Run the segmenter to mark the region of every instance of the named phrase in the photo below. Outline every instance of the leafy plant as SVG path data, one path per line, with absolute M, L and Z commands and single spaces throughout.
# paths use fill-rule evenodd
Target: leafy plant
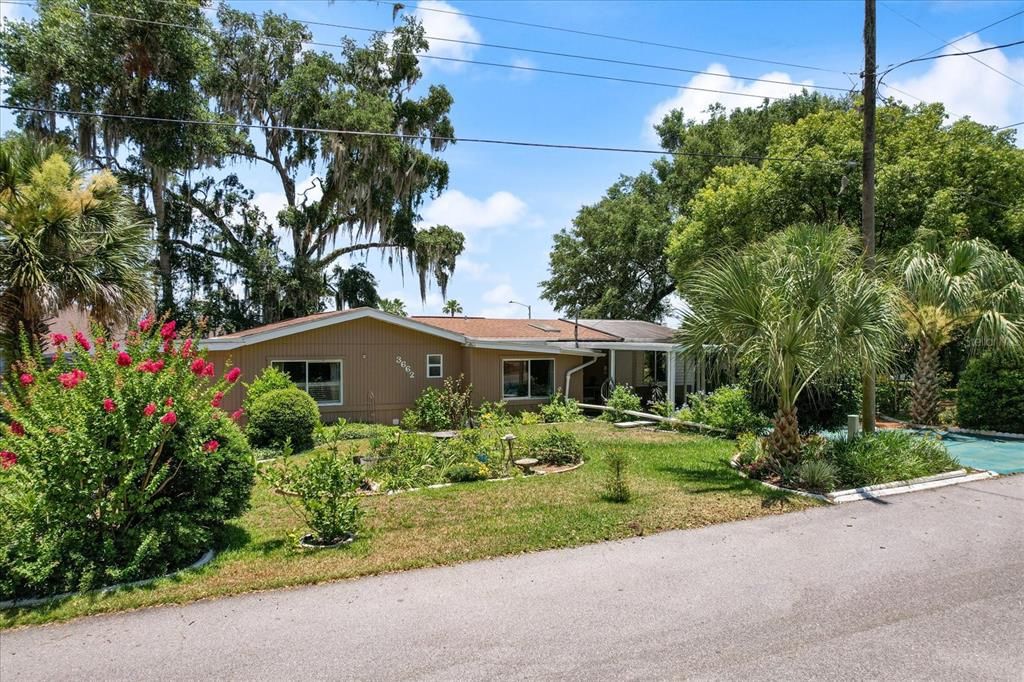
M 77 331 L 73 341 L 56 334 L 49 341 L 58 351 L 51 362 L 40 358 L 23 339 L 23 358 L 13 366 L 0 407 L 5 424 L 0 431 L 0 597 L 38 595 L 85 589 L 162 574 L 191 562 L 212 545 L 222 523 L 246 510 L 255 470 L 251 450 L 235 424 L 216 407 L 242 373 L 234 367 L 220 378 L 190 337 L 179 341 L 175 322 L 157 323 L 149 316 L 119 344 Z
M 745 467 L 751 466 L 764 459 L 765 455 L 764 440 L 758 436 L 752 433 L 741 433 L 737 438 L 737 449 L 739 456 L 737 463 Z
M 490 471 L 484 463 L 477 461 L 470 462 L 459 462 L 451 466 L 445 473 L 447 480 L 451 482 L 470 482 L 484 480 L 490 477 Z
M 694 422 L 725 430 L 731 437 L 743 432 L 755 432 L 763 430 L 768 424 L 767 418 L 754 411 L 747 390 L 739 386 L 722 386 L 706 397 L 693 393 L 689 398 L 689 406 L 680 413 L 680 419 Z
M 256 447 L 277 446 L 283 445 L 285 439 L 290 439 L 295 450 L 300 452 L 312 448 L 314 432 L 320 422 L 319 409 L 314 399 L 305 392 L 296 388 L 272 390 L 255 401 L 248 416 L 247 433 L 251 443 Z
M 603 420 L 614 422 L 626 421 L 631 418 L 625 411 L 640 411 L 642 407 L 642 403 L 640 398 L 628 384 L 619 384 L 614 387 L 607 401 L 607 407 L 612 408 L 601 416 Z
M 585 419 L 581 408 L 576 400 L 565 396 L 559 391 L 554 394 L 548 403 L 540 407 L 540 411 L 544 422 L 552 423 L 557 422 L 579 422 Z
M 543 417 L 538 413 L 524 410 L 519 415 L 519 422 L 524 425 L 533 425 L 543 423 Z
M 497 402 L 483 401 L 476 412 L 477 422 L 481 428 L 496 428 L 511 425 L 516 419 L 508 413 L 506 403 L 502 401 Z
M 1024 433 L 1024 362 L 1021 358 L 1004 355 L 984 354 L 970 361 L 966 370 L 961 374 L 956 405 L 959 422 L 962 427 L 1018 433 Z
M 856 487 L 909 479 L 941 473 L 959 468 L 960 464 L 947 450 L 937 437 L 887 430 L 863 436 L 851 441 L 840 440 L 833 443 L 827 458 L 837 467 L 840 483 L 845 487 Z
M 242 405 L 244 412 L 250 414 L 256 401 L 264 395 L 274 390 L 291 389 L 297 388 L 288 375 L 272 366 L 268 366 L 249 384 L 243 384 L 246 390 Z
M 623 451 L 615 449 L 608 452 L 605 457 L 607 469 L 607 475 L 604 498 L 614 503 L 625 503 L 630 501 L 632 494 L 628 484 L 627 473 L 630 462 L 629 456 Z
M 540 435 L 527 439 L 525 446 L 527 456 L 538 459 L 542 464 L 559 465 L 565 465 L 578 463 L 582 460 L 583 448 L 582 442 L 575 434 L 554 428 L 550 428 Z
M 374 423 L 352 422 L 339 418 L 334 424 L 318 426 L 314 434 L 314 440 L 317 444 L 321 444 L 339 440 L 371 439 L 399 429 L 397 427 Z
M 445 379 L 443 388 L 428 387 L 416 400 L 413 407 L 404 414 L 402 420 L 403 426 L 411 430 L 438 431 L 463 429 L 466 425 L 470 416 L 472 385 L 464 385 L 464 376 L 456 378 L 450 377 Z
M 796 476 L 807 490 L 814 492 L 823 493 L 833 490 L 838 480 L 837 467 L 830 462 L 822 459 L 807 458 L 802 460 L 797 467 Z
M 291 455 L 290 445 L 286 444 L 283 458 L 260 472 L 271 488 L 283 496 L 291 510 L 311 529 L 314 543 L 326 545 L 336 543 L 357 533 L 362 514 L 357 493 L 363 482 L 363 470 L 352 463 L 351 455 L 334 448 L 315 451 L 305 465 L 297 465 L 286 455 Z

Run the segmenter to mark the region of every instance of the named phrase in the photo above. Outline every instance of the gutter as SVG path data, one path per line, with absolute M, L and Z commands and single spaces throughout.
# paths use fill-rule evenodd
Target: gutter
M 595 363 L 601 356 L 597 356 L 584 363 L 566 371 L 565 377 L 564 394 L 567 399 L 570 394 L 571 379 L 573 374 Z

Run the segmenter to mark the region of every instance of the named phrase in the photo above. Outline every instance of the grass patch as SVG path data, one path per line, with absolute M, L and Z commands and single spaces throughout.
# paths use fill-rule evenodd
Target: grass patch
M 295 536 L 304 533 L 282 499 L 258 482 L 253 494 L 252 509 L 223 533 L 221 553 L 205 568 L 143 587 L 102 595 L 80 596 L 36 608 L 0 610 L 0 628 L 59 621 L 86 615 L 177 603 L 252 591 L 315 583 L 525 552 L 574 546 L 679 528 L 690 528 L 803 508 L 813 504 L 804 498 L 773 495 L 757 482 L 743 479 L 727 463 L 735 445 L 730 441 L 667 432 L 623 431 L 597 421 L 559 426 L 583 439 L 585 466 L 568 474 L 530 477 L 501 482 L 483 481 L 364 500 L 366 532 L 345 549 L 306 551 L 295 548 Z M 622 505 L 603 499 L 608 470 L 604 460 L 611 452 L 629 455 L 630 502 Z M 353 441 L 347 446 L 365 451 L 366 441 Z M 524 432 L 545 427 L 522 427 Z

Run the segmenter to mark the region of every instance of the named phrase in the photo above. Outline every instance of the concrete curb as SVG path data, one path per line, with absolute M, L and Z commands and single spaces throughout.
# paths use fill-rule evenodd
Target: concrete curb
M 913 429 L 932 431 L 940 434 L 947 433 L 970 435 L 1019 441 L 1024 441 L 1024 434 L 1008 432 L 994 431 L 974 429 L 969 429 L 956 426 L 950 426 L 919 424 L 899 419 L 885 415 L 878 415 L 885 420 L 900 424 Z
M 215 557 L 216 553 L 214 549 L 209 549 L 204 555 L 191 565 L 174 572 L 146 579 L 125 583 L 120 583 L 89 591 L 64 593 L 47 597 L 37 597 L 0 601 L 0 609 L 28 607 L 40 605 L 77 596 L 94 595 L 100 595 L 124 589 L 143 586 L 165 578 L 170 578 L 206 565 Z

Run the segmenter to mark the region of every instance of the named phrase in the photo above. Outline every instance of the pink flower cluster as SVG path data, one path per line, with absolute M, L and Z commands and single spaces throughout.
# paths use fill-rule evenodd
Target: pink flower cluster
M 219 447 L 219 443 L 216 439 L 211 439 L 204 444 L 203 449 L 205 452 L 210 453 L 215 452 Z
M 0 468 L 5 469 L 9 469 L 16 464 L 18 458 L 15 453 L 8 451 L 0 451 Z
M 68 341 L 68 337 L 66 335 L 59 333 L 55 333 L 51 335 L 51 345 L 55 347 L 61 347 Z
M 164 360 L 162 359 L 155 361 L 150 359 L 146 359 L 137 366 L 138 371 L 142 372 L 155 374 L 160 372 L 164 368 L 165 364 Z
M 213 363 L 207 361 L 200 357 L 196 357 L 190 365 L 191 372 L 197 376 L 213 377 L 215 373 L 215 368 Z
M 25 431 L 23 425 L 19 422 L 15 420 L 12 420 L 9 425 L 10 432 L 17 436 L 25 436 Z
M 87 374 L 82 370 L 76 368 L 67 373 L 63 373 L 58 376 L 58 380 L 65 389 L 73 389 L 80 383 L 87 378 Z
M 83 348 L 86 351 L 90 351 L 92 347 L 89 341 L 85 335 L 80 331 L 74 331 L 74 337 L 79 346 Z
M 102 402 L 103 409 L 108 413 L 113 413 L 117 408 L 116 403 L 110 398 L 105 398 Z

